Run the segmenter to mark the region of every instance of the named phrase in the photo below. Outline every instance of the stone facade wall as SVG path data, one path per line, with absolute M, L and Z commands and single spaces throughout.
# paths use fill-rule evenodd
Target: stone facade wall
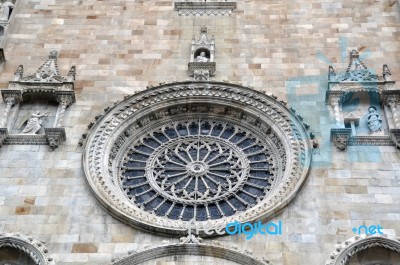
M 59 265 L 108 264 L 112 258 L 166 239 L 173 241 L 178 240 L 137 230 L 121 223 L 109 215 L 91 194 L 82 169 L 82 148 L 78 146 L 78 142 L 87 125 L 104 108 L 128 95 L 165 81 L 186 80 L 191 39 L 193 35 L 198 36 L 201 25 L 207 25 L 209 34 L 215 35 L 217 70 L 215 80 L 228 80 L 274 94 L 294 107 L 308 122 L 320 141 L 320 147 L 315 153 L 309 178 L 299 196 L 275 218 L 282 219 L 288 230 L 281 236 L 256 236 L 247 242 L 242 235 L 217 238 L 222 242 L 236 243 L 240 249 L 251 249 L 256 257 L 267 257 L 274 265 L 295 265 L 324 264 L 337 243 L 355 235 L 351 230 L 354 226 L 380 224 L 385 228 L 385 232 L 393 234 L 400 230 L 400 156 L 394 147 L 349 147 L 346 152 L 338 152 L 329 142 L 329 130 L 333 121 L 325 106 L 328 64 L 333 64 L 337 70 L 346 70 L 349 50 L 357 48 L 370 68 L 380 73 L 383 64 L 389 64 L 393 80 L 400 81 L 399 13 L 395 1 L 364 0 L 360 1 L 317 1 L 305 0 L 278 1 L 255 0 L 237 1 L 237 8 L 231 16 L 180 17 L 173 9 L 173 0 L 86 1 L 42 0 L 19 0 L 5 45 L 6 63 L 0 77 L 0 88 L 5 89 L 19 64 L 24 64 L 26 73 L 32 73 L 45 61 L 50 50 L 59 50 L 58 64 L 62 74 L 66 74 L 71 65 L 77 65 L 77 79 L 76 84 L 77 102 L 67 109 L 64 121 L 68 140 L 53 153 L 48 146 L 2 146 L 0 152 L 0 232 L 22 232 L 45 242 Z M 184 264 L 172 259 L 164 259 L 166 264 Z M 6 105 L 1 103 L 0 113 Z M 193 259 L 200 264 L 198 257 Z

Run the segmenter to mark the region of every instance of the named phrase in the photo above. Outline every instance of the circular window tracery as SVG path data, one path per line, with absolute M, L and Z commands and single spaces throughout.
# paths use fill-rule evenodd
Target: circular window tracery
M 94 193 L 102 204 L 116 217 L 129 224 L 153 231 L 184 235 L 193 219 L 201 233 L 206 228 L 221 227 L 232 221 L 249 222 L 267 218 L 284 207 L 295 197 L 307 176 L 311 155 L 307 133 L 296 115 L 275 99 L 253 90 L 231 84 L 212 82 L 185 82 L 165 85 L 147 90 L 125 99 L 97 120 L 87 137 L 83 159 L 86 177 Z
M 273 148 L 268 142 L 258 137 L 248 129 L 236 124 L 218 119 L 199 119 L 166 123 L 158 127 L 132 143 L 124 158 L 124 162 L 121 166 L 121 185 L 127 197 L 140 207 L 159 216 L 164 216 L 170 219 L 197 220 L 219 219 L 250 208 L 265 197 L 271 188 L 275 178 L 277 160 L 269 150 Z

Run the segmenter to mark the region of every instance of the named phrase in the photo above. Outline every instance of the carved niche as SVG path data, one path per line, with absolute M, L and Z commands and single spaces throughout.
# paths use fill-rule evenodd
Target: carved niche
M 329 66 L 328 81 L 328 88 L 326 94 L 326 102 L 335 120 L 335 127 L 331 129 L 331 139 L 333 143 L 339 150 L 344 151 L 347 146 L 356 145 L 376 145 L 380 146 L 389 145 L 395 145 L 400 148 L 400 122 L 397 109 L 400 91 L 395 86 L 395 81 L 391 81 L 391 74 L 387 64 L 383 65 L 382 75 L 377 75 L 362 62 L 358 51 L 352 50 L 349 57 L 350 61 L 345 72 L 337 74 L 332 66 Z
M 215 76 L 216 67 L 216 63 L 214 62 L 215 50 L 215 40 L 213 35 L 210 39 L 207 35 L 207 27 L 202 26 L 200 32 L 201 35 L 197 41 L 195 36 L 193 36 L 191 47 L 190 61 L 188 66 L 189 70 L 189 75 L 196 81 L 209 81 L 211 76 Z
M 175 0 L 175 11 L 178 11 L 178 14 L 182 16 L 191 16 L 214 15 L 231 15 L 233 10 L 236 9 L 236 1 L 216 0 L 194 0 L 190 1 L 184 0 Z
M 60 75 L 57 64 L 57 51 L 51 51 L 49 58 L 34 74 L 23 77 L 23 65 L 19 66 L 14 75 L 14 80 L 9 82 L 9 88 L 1 91 L 5 105 L 5 109 L 0 121 L 0 146 L 3 144 L 16 144 L 49 145 L 53 150 L 66 140 L 65 128 L 62 125 L 63 117 L 68 106 L 75 102 L 74 82 L 76 71 L 75 66 L 73 66 L 66 77 Z

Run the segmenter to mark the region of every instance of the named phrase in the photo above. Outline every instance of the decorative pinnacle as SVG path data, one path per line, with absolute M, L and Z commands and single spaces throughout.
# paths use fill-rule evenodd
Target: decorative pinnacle
M 359 52 L 356 50 L 352 50 L 350 53 L 350 59 L 358 59 L 359 57 Z
M 57 59 L 58 55 L 58 51 L 54 50 L 53 50 L 51 51 L 50 52 L 49 59 Z

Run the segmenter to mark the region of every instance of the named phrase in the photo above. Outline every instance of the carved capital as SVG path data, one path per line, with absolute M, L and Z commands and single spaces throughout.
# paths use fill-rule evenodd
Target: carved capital
M 14 105 L 22 101 L 22 92 L 19 90 L 1 90 L 2 98 L 3 96 L 3 101 L 7 104 L 9 104 L 11 101 L 13 106 Z
M 390 135 L 392 140 L 396 147 L 400 149 L 400 129 L 391 129 L 390 131 Z
M 331 96 L 329 103 L 332 107 L 340 105 L 341 101 L 339 96 L 333 96 L 332 98 Z
M 343 96 L 346 93 L 343 91 L 329 90 L 327 91 L 326 92 L 326 104 L 328 104 L 332 106 L 334 106 L 334 104 L 340 105 L 341 104 L 341 100 Z
M 69 94 L 60 94 L 58 95 L 57 96 L 57 102 L 61 105 L 66 106 L 66 107 L 72 104 L 74 100 L 73 101 L 73 96 Z
M 62 142 L 66 140 L 65 128 L 45 128 L 45 134 L 48 140 L 50 146 L 52 150 L 55 150 Z
M 383 91 L 382 96 L 382 100 L 384 104 L 390 107 L 395 106 L 399 103 L 400 99 L 400 90 L 392 90 L 388 91 Z
M 336 147 L 341 151 L 347 150 L 346 149 L 348 144 L 351 136 L 351 131 L 353 131 L 349 128 L 343 128 L 339 129 L 331 129 L 331 140 Z

